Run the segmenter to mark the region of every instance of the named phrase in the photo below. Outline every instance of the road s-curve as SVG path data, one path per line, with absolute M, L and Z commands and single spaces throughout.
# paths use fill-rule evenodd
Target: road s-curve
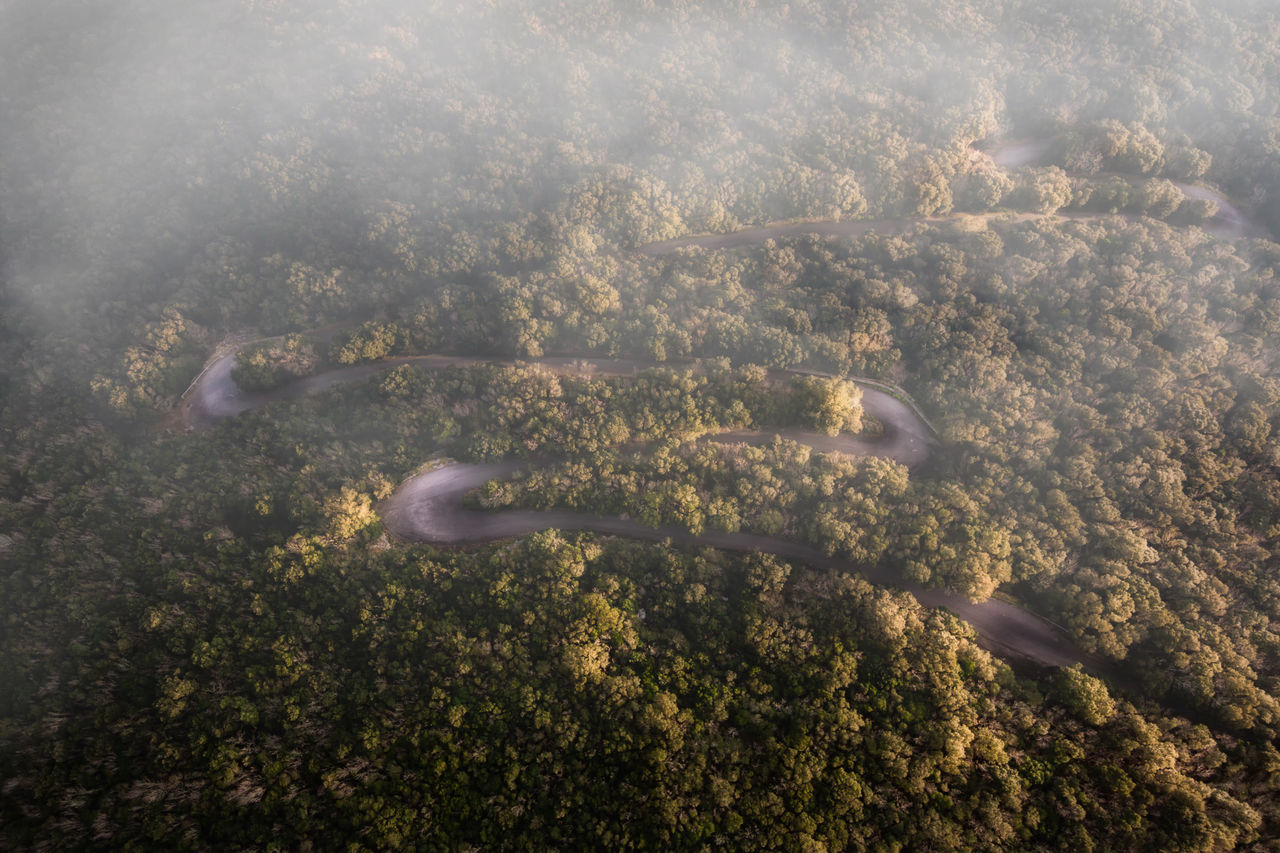
M 1222 192 L 1202 184 L 1173 181 L 1173 185 L 1188 199 L 1210 201 L 1216 205 L 1217 213 L 1202 225 L 1207 232 L 1220 239 L 1269 238 L 1267 230 L 1251 220 Z M 983 152 L 974 151 L 990 158 L 993 164 L 1003 169 L 1013 169 L 1029 166 L 1043 165 L 1047 156 L 1054 148 L 1058 140 L 1051 137 L 1001 141 Z M 1092 174 L 1067 171 L 1068 176 L 1091 178 L 1099 176 Z M 1134 181 L 1141 176 L 1130 176 Z
M 1055 667 L 1088 660 L 1085 655 L 1060 631 L 1041 618 L 1013 604 L 993 599 L 976 604 L 952 592 L 915 587 L 887 570 L 849 564 L 801 543 L 752 534 L 712 532 L 696 534 L 672 526 L 652 528 L 630 519 L 589 515 L 566 510 L 508 510 L 494 513 L 468 510 L 463 497 L 490 479 L 511 477 L 523 463 L 508 461 L 481 465 L 454 463 L 409 478 L 379 508 L 388 531 L 402 540 L 461 545 L 518 537 L 549 528 L 601 533 L 651 541 L 668 541 L 739 551 L 758 551 L 828 569 L 857 571 L 873 582 L 908 590 L 925 606 L 947 608 L 974 627 L 983 646 L 1000 655 Z M 438 355 L 402 357 L 365 365 L 332 369 L 266 393 L 244 392 L 230 379 L 236 352 L 230 351 L 215 358 L 193 384 L 184 401 L 184 416 L 192 429 L 279 400 L 299 398 L 409 362 L 427 369 L 486 364 L 534 364 L 564 375 L 628 376 L 656 365 L 642 361 L 554 357 L 516 362 L 475 357 Z M 923 417 L 912 406 L 873 381 L 862 381 L 864 411 L 884 424 L 884 436 L 875 439 L 849 435 L 832 436 L 795 429 L 768 431 L 734 430 L 709 436 L 714 441 L 761 443 L 780 435 L 822 451 L 886 457 L 912 467 L 926 460 L 938 440 Z M 792 375 L 785 371 L 770 371 L 776 377 Z
M 896 234 L 910 226 L 920 224 L 938 224 L 959 219 L 959 217 L 930 217 L 928 218 L 860 220 L 815 220 L 796 222 L 775 223 L 723 233 L 693 235 L 648 243 L 636 247 L 637 252 L 656 256 L 667 255 L 683 249 L 696 248 L 715 251 L 733 249 L 756 245 L 771 239 L 798 236 L 816 236 L 830 239 L 856 237 L 871 234 Z
M 507 510 L 497 513 L 469 510 L 463 505 L 466 494 L 492 479 L 508 478 L 525 465 L 507 461 L 488 464 L 452 463 L 409 478 L 379 509 L 387 530 L 401 540 L 448 545 L 463 545 L 523 536 L 542 530 L 588 531 L 650 541 L 666 541 L 743 552 L 769 553 L 824 569 L 856 572 L 877 584 L 906 590 L 925 606 L 947 608 L 975 629 L 981 645 L 1001 657 L 1027 660 L 1043 666 L 1067 666 L 1081 661 L 1095 672 L 1100 668 L 1065 635 L 1045 620 L 1015 605 L 994 598 L 976 604 L 963 596 L 943 590 L 919 588 L 886 569 L 851 564 L 800 543 L 752 534 L 713 532 L 694 534 L 675 526 L 648 527 L 632 519 L 591 515 L 567 510 Z
M 183 400 L 182 414 L 188 428 L 195 429 L 278 400 L 296 399 L 320 392 L 341 383 L 363 379 L 404 363 L 428 370 L 489 364 L 534 366 L 565 376 L 629 377 L 656 367 L 678 367 L 687 365 L 620 359 L 592 359 L 554 356 L 534 359 L 512 360 L 450 355 L 404 356 L 356 366 L 334 368 L 295 381 L 269 392 L 251 392 L 240 389 L 231 377 L 236 350 L 217 356 L 194 382 Z M 937 441 L 932 429 L 915 408 L 890 392 L 893 387 L 871 380 L 853 379 L 861 387 L 863 411 L 883 424 L 884 435 L 875 439 L 843 434 L 833 436 L 797 429 L 782 429 L 769 431 L 735 430 L 717 434 L 715 440 L 757 443 L 770 441 L 775 434 L 809 445 L 820 451 L 885 456 L 912 468 L 926 460 Z M 792 371 L 770 370 L 771 378 L 782 379 L 806 374 Z
M 963 227 L 972 223 L 988 220 L 1005 221 L 1052 220 L 1059 221 L 1108 219 L 1117 217 L 1134 220 L 1138 215 L 1063 211 L 1044 213 L 995 211 L 963 213 L 941 216 L 851 220 L 810 220 L 795 222 L 778 222 L 721 233 L 689 235 L 640 245 L 634 251 L 653 256 L 663 256 L 687 249 L 718 251 L 754 246 L 772 239 L 807 236 L 831 239 L 898 234 L 914 226 L 951 224 Z M 1213 201 L 1217 206 L 1217 214 L 1202 226 L 1207 232 L 1220 239 L 1265 238 L 1269 236 L 1265 229 L 1253 222 L 1221 192 L 1199 184 L 1174 183 L 1187 199 Z M 1039 163 L 1053 146 L 1053 139 L 1033 139 L 1002 143 L 987 151 L 974 153 L 990 158 L 995 166 L 1007 170 Z M 1076 177 L 1097 177 L 1092 175 L 1067 173 Z
M 330 369 L 289 383 L 269 392 L 253 392 L 240 389 L 231 376 L 239 348 L 258 341 L 247 342 L 217 356 L 208 365 L 184 395 L 181 409 L 184 422 L 192 429 L 205 427 L 219 420 L 281 400 L 302 398 L 325 390 L 341 383 L 363 379 L 403 363 L 418 363 L 428 368 L 485 363 L 490 360 L 460 356 L 421 356 L 393 358 L 372 363 Z

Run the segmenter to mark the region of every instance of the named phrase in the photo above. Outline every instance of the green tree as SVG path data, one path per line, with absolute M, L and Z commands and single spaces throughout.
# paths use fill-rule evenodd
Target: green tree
M 1063 667 L 1055 674 L 1051 694 L 1052 698 L 1071 713 L 1090 725 L 1099 726 L 1111 719 L 1117 709 L 1105 685 L 1095 677 L 1085 673 L 1078 663 L 1068 667 Z
M 792 390 L 798 417 L 801 423 L 833 436 L 843 431 L 856 432 L 861 430 L 862 422 L 861 389 L 849 380 L 810 376 L 793 379 Z

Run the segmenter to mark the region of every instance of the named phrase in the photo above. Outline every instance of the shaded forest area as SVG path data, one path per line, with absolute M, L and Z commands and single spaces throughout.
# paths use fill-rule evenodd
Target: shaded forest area
M 1264 239 L 1222 240 L 1205 231 L 1218 189 L 1263 230 L 1280 234 L 1280 18 L 1270 2 L 755 2 L 245 3 L 192 10 L 151 0 L 8 3 L 0 15 L 0 840 L 5 849 L 380 849 L 485 846 L 797 849 L 1266 850 L 1280 837 L 1280 597 L 1279 246 Z M 560 460 L 477 496 L 489 506 L 587 506 L 657 522 L 786 535 L 920 583 L 1010 598 L 1049 617 L 1125 677 L 1113 685 L 1075 669 L 1020 673 L 976 645 L 971 628 L 901 592 L 782 560 L 554 532 L 452 551 L 392 542 L 376 508 L 409 473 L 441 456 Z M 408 366 L 186 433 L 176 417 L 182 394 L 219 343 L 281 335 L 242 352 L 236 375 L 245 387 L 272 388 L 325 368 L 436 350 L 496 357 L 613 356 L 676 363 L 633 379 L 558 378 L 532 368 L 481 366 L 428 373 Z M 688 442 L 725 426 L 857 427 L 841 384 L 780 389 L 761 379 L 771 366 L 880 378 L 906 388 L 938 429 L 942 447 L 923 469 L 815 453 L 788 443 L 750 449 Z M 798 219 L 902 219 L 897 231 L 829 241 L 801 236 L 728 251 L 636 252 L 649 242 Z M 1000 139 L 1049 141 L 1029 165 L 1003 167 L 987 154 Z

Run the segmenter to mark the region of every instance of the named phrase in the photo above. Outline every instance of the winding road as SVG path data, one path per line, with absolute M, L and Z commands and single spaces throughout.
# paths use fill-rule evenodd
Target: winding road
M 238 388 L 231 376 L 238 346 L 216 356 L 192 384 L 184 398 L 181 412 L 188 429 L 199 429 L 217 421 L 279 400 L 296 399 L 320 392 L 341 383 L 363 379 L 404 363 L 430 371 L 456 366 L 470 367 L 488 364 L 531 365 L 564 376 L 633 377 L 652 368 L 690 366 L 680 362 L 661 363 L 626 359 L 592 359 L 577 357 L 552 357 L 518 360 L 507 360 L 470 356 L 440 355 L 403 356 L 356 366 L 335 368 L 287 384 L 271 392 L 249 392 Z M 913 467 L 927 459 L 936 439 L 932 429 L 914 407 L 891 393 L 892 387 L 873 380 L 854 379 L 861 389 L 863 410 L 886 427 L 883 437 L 872 439 L 849 435 L 831 436 L 816 432 L 790 428 L 771 431 L 733 430 L 717 434 L 713 439 L 724 442 L 759 443 L 770 441 L 775 434 L 807 445 L 818 451 L 883 456 Z M 783 380 L 808 373 L 770 369 L 769 378 Z
M 683 249 L 727 250 L 757 245 L 767 240 L 796 236 L 817 236 L 830 239 L 856 237 L 871 234 L 896 234 L 914 225 L 958 222 L 966 217 L 920 217 L 912 219 L 850 220 L 823 220 L 777 223 L 725 233 L 695 235 L 654 242 L 637 247 L 638 252 L 655 256 L 670 254 Z
M 458 545 L 522 536 L 542 529 L 583 530 L 653 541 L 667 541 L 739 551 L 763 551 L 823 568 L 857 571 L 875 583 L 907 590 L 924 606 L 947 608 L 974 628 L 983 646 L 1004 657 L 1052 667 L 1082 663 L 1092 672 L 1123 681 L 1115 667 L 1083 653 L 1057 626 L 1023 608 L 994 598 L 977 604 L 953 592 L 916 587 L 884 568 L 851 565 L 801 543 L 744 533 L 693 533 L 674 527 L 651 528 L 629 519 L 589 515 L 566 510 L 479 512 L 464 507 L 464 496 L 491 479 L 509 477 L 523 466 L 511 461 L 484 465 L 453 463 L 408 478 L 380 508 L 387 530 L 403 540 Z M 199 429 L 221 419 L 279 400 L 299 398 L 409 362 L 427 370 L 497 363 L 533 364 L 561 375 L 632 376 L 659 364 L 640 361 L 554 357 L 511 362 L 479 357 L 436 355 L 398 357 L 371 364 L 332 369 L 265 393 L 242 392 L 230 377 L 240 345 L 223 347 L 184 395 L 181 412 L 188 429 Z M 869 380 L 857 380 L 862 389 L 864 410 L 885 425 L 884 436 L 876 439 L 847 435 L 831 436 L 798 430 L 722 432 L 708 438 L 723 442 L 764 443 L 779 434 L 820 451 L 887 457 L 912 468 L 927 460 L 937 440 L 923 415 L 891 387 Z M 721 234 L 694 235 L 637 246 L 637 252 L 659 256 L 690 248 L 714 250 L 739 248 L 786 236 L 813 235 L 830 238 L 897 233 L 917 225 L 960 224 L 977 219 L 1099 219 L 1106 214 L 1044 214 L 1003 212 L 906 219 L 789 222 Z M 1267 236 L 1221 193 L 1200 185 L 1176 184 L 1186 197 L 1216 202 L 1219 214 L 1205 226 L 1210 233 L 1227 238 Z M 1006 143 L 986 152 L 996 166 L 1010 168 L 1036 163 L 1050 147 L 1048 139 Z M 773 378 L 785 378 L 795 373 L 771 370 Z
M 675 527 L 649 528 L 631 519 L 597 516 L 565 510 L 507 510 L 494 513 L 466 509 L 463 497 L 489 480 L 509 477 L 528 464 L 507 461 L 483 465 L 453 463 L 410 477 L 379 508 L 387 530 L 402 540 L 461 545 L 518 537 L 549 528 L 600 533 L 652 541 L 666 541 L 738 551 L 762 551 L 822 568 L 860 573 L 874 583 L 906 590 L 928 607 L 945 607 L 975 628 L 982 646 L 1001 656 L 1053 667 L 1083 662 L 1096 672 L 1099 668 L 1059 629 L 1023 608 L 994 598 L 977 604 L 953 592 L 916 587 L 886 569 L 854 565 L 797 542 L 744 533 L 691 532 Z M 342 382 L 361 379 L 398 364 L 411 363 L 426 369 L 485 364 L 532 364 L 562 375 L 631 376 L 656 365 L 644 361 L 554 358 L 510 362 L 476 357 L 435 355 L 397 358 L 372 364 L 330 370 L 264 394 L 241 391 L 230 378 L 236 352 L 231 349 L 213 360 L 188 390 L 182 412 L 191 430 L 276 400 L 293 399 L 316 393 Z M 932 429 L 917 411 L 875 382 L 861 381 L 864 411 L 884 424 L 883 436 L 875 439 L 845 434 L 834 436 L 793 429 L 770 431 L 734 430 L 708 436 L 719 442 L 764 443 L 779 434 L 821 451 L 890 458 L 910 467 L 927 460 L 936 442 Z M 794 373 L 770 370 L 773 378 L 786 378 Z
M 1210 187 L 1200 184 L 1173 182 L 1175 187 L 1188 199 L 1210 201 L 1217 206 L 1217 214 L 1203 226 L 1208 233 L 1223 239 L 1268 238 L 1267 230 L 1252 221 L 1224 194 Z M 1047 154 L 1053 149 L 1055 140 L 1050 137 L 1001 142 L 985 153 L 995 165 L 1005 169 L 1042 165 Z M 1079 175 L 1083 177 L 1097 177 L 1092 175 Z
M 1142 692 L 1122 666 L 1085 653 L 1058 626 L 1022 607 L 996 598 L 976 603 L 950 591 L 920 588 L 884 567 L 849 564 L 803 543 L 744 533 L 703 532 L 697 535 L 676 527 L 649 528 L 631 519 L 599 516 L 563 510 L 481 512 L 467 509 L 465 495 L 492 479 L 511 477 L 523 464 L 507 461 L 483 465 L 452 463 L 409 477 L 379 508 L 387 530 L 402 540 L 461 545 L 516 537 L 551 528 L 740 551 L 770 553 L 821 568 L 859 573 L 874 583 L 907 591 L 926 607 L 945 608 L 974 628 L 981 646 L 1015 664 L 1056 667 L 1078 664 L 1123 690 Z M 408 362 L 425 369 L 512 362 L 480 357 L 434 355 L 398 357 L 371 364 L 332 369 L 263 394 L 241 391 L 230 377 L 237 350 L 248 342 L 224 345 L 183 395 L 180 414 L 189 431 L 206 427 L 216 421 L 279 400 L 301 398 Z M 874 440 L 852 435 L 829 436 L 797 430 L 763 431 L 733 430 L 706 437 L 721 442 L 766 443 L 777 434 L 820 451 L 886 457 L 913 468 L 928 459 L 938 440 L 923 414 L 898 390 L 870 380 L 857 380 L 862 389 L 864 411 L 884 424 L 884 436 Z M 807 235 L 834 238 L 900 233 L 916 226 L 952 224 L 964 228 L 977 221 L 1090 220 L 1109 218 L 1110 214 L 997 212 L 897 219 L 776 223 L 729 233 L 694 235 L 637 246 L 635 252 L 658 257 L 686 249 L 721 250 L 756 245 L 770 239 Z M 1225 239 L 1272 237 L 1221 193 L 1202 184 L 1175 184 L 1185 197 L 1215 202 L 1218 214 L 1204 224 L 1204 231 Z M 658 364 L 639 361 L 561 357 L 524 360 L 561 375 L 631 376 Z M 1038 163 L 1052 144 L 1044 139 L 1007 142 L 974 157 L 990 157 L 993 166 L 1008 169 Z M 774 379 L 794 375 L 785 371 L 770 371 Z
M 1092 672 L 1122 681 L 1115 667 L 1083 653 L 1057 626 L 1019 606 L 993 598 L 977 604 L 958 594 L 915 586 L 885 568 L 852 565 L 801 543 L 744 533 L 691 532 L 675 527 L 650 528 L 630 519 L 590 515 L 566 510 L 481 512 L 465 508 L 465 495 L 492 479 L 509 477 L 525 466 L 508 461 L 483 465 L 452 463 L 408 478 L 380 508 L 387 530 L 402 540 L 461 545 L 516 537 L 552 528 L 713 547 L 728 550 L 766 552 L 826 569 L 858 572 L 875 583 L 909 591 L 923 606 L 947 608 L 974 628 L 982 646 L 1004 657 L 1052 667 L 1082 663 Z M 370 364 L 332 369 L 265 393 L 242 392 L 231 378 L 236 348 L 227 347 L 209 364 L 184 396 L 182 414 L 189 430 L 278 400 L 299 398 L 409 362 L 427 370 L 486 364 L 525 364 L 571 376 L 632 376 L 660 364 L 643 361 L 554 357 L 513 362 L 481 357 L 434 355 L 400 357 Z M 891 458 L 911 468 L 927 460 L 937 439 L 922 414 L 891 387 L 869 380 L 856 380 L 862 388 L 864 411 L 884 424 L 884 435 L 877 439 L 848 435 L 831 436 L 794 429 L 771 431 L 734 430 L 707 437 L 720 442 L 765 443 L 778 434 L 821 451 Z M 898 233 L 916 225 L 934 225 L 994 218 L 1016 221 L 1036 219 L 1099 219 L 1107 214 L 1041 214 L 1004 212 L 907 219 L 789 222 L 721 234 L 694 235 L 640 246 L 638 252 L 658 256 L 689 248 L 724 250 L 759 244 L 769 239 L 805 235 L 833 238 Z M 1219 212 L 1205 230 L 1227 239 L 1265 235 L 1219 192 L 1200 185 L 1177 184 L 1186 197 L 1216 202 Z M 1037 162 L 1049 147 L 1049 140 L 1032 140 L 1001 145 L 987 153 L 998 167 L 1010 168 Z M 783 379 L 797 374 L 773 369 L 771 378 Z
M 923 606 L 946 608 L 976 629 L 980 645 L 998 655 L 1052 667 L 1083 663 L 1094 672 L 1102 671 L 1101 663 L 1091 660 L 1065 634 L 1045 620 L 1016 605 L 996 599 L 975 603 L 956 593 L 912 585 L 887 569 L 850 564 L 802 543 L 751 534 L 710 532 L 695 534 L 674 526 L 651 528 L 630 519 L 596 516 L 565 510 L 506 510 L 496 513 L 469 510 L 463 505 L 465 495 L 491 479 L 507 478 L 525 466 L 511 461 L 480 465 L 453 463 L 410 478 L 382 505 L 381 514 L 388 531 L 401 539 L 456 545 L 516 537 L 551 528 L 569 531 L 586 531 L 646 540 L 705 546 L 732 551 L 769 553 L 824 569 L 857 572 L 872 583 L 901 589 L 913 594 Z
M 757 245 L 767 240 L 801 236 L 813 236 L 829 239 L 858 237 L 873 234 L 896 234 L 916 225 L 964 224 L 982 220 L 1025 221 L 1037 219 L 1070 220 L 1095 220 L 1116 217 L 1139 219 L 1140 215 L 1063 211 L 1044 213 L 998 211 L 954 214 L 943 216 L 864 220 L 816 220 L 774 223 L 725 233 L 699 234 L 648 243 L 636 248 L 641 253 L 656 256 L 668 255 L 684 249 L 727 250 Z M 1222 193 L 1201 184 L 1174 183 L 1186 198 L 1211 201 L 1217 205 L 1217 214 L 1202 225 L 1205 231 L 1221 239 L 1269 238 L 1267 231 L 1251 220 Z M 990 158 L 994 165 L 1006 170 L 1039 164 L 1054 143 L 1052 139 L 1031 139 L 1003 143 L 985 152 L 975 150 L 975 154 Z

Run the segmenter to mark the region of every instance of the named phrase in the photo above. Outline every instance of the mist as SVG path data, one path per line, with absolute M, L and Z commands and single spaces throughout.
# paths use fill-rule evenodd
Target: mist
M 158 304 L 178 297 L 181 274 L 194 256 L 219 239 L 250 243 L 254 252 L 315 256 L 354 242 L 388 210 L 409 211 L 402 227 L 427 241 L 446 240 L 463 222 L 545 216 L 586 180 L 644 184 L 641 205 L 674 207 L 678 218 L 666 227 L 632 223 L 632 243 L 796 216 L 893 214 L 909 203 L 922 174 L 934 171 L 951 180 L 962 166 L 957 143 L 1006 130 L 1042 132 L 1048 122 L 1145 121 L 1230 139 L 1257 109 L 1203 118 L 1217 90 L 1245 87 L 1258 106 L 1277 100 L 1224 55 L 1204 55 L 1217 22 L 1198 15 L 1157 44 L 1071 36 L 1104 25 L 1106 3 L 1085 16 L 1044 10 L 1025 17 L 998 3 L 953 15 L 848 8 L 834 18 L 829 10 L 635 8 L 622 13 L 598 3 L 431 6 L 389 3 L 319 4 L 64 4 L 9 4 L 4 21 L 6 223 L 16 251 L 12 281 L 57 324 L 70 304 L 96 315 L 118 287 L 146 287 Z M 784 181 L 837 179 L 854 189 L 796 204 L 768 197 Z M 1081 84 L 1155 54 L 1163 61 L 1160 77 L 1095 89 Z M 1185 89 L 1206 93 L 1188 102 L 1173 95 Z M 297 218 L 319 234 L 298 233 Z
M 793 0 L 430 0 L 12 0 L 0 3 L 0 771 L 0 848 L 465 848 L 1250 850 L 1280 837 L 1280 796 L 1273 781 L 1280 731 L 1280 12 L 1272 0 Z

